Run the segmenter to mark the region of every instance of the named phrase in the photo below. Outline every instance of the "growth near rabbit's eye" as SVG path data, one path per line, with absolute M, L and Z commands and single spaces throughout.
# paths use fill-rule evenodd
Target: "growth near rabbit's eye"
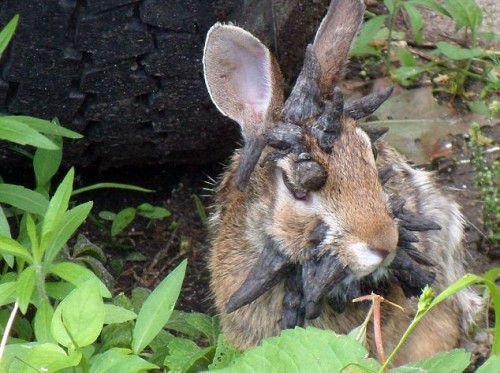
M 383 309 L 385 350 L 392 350 L 402 335 L 416 310 L 416 297 L 427 283 L 438 292 L 464 274 L 462 238 L 462 217 L 455 203 L 436 186 L 430 174 L 411 168 L 403 157 L 379 139 L 387 129 L 368 125 L 358 125 L 356 121 L 373 113 L 392 93 L 391 87 L 346 104 L 338 85 L 350 46 L 362 21 L 364 10 L 363 2 L 358 0 L 333 0 L 312 44 L 306 48 L 303 68 L 289 97 L 284 101 L 278 64 L 265 46 L 248 32 L 235 26 L 215 24 L 208 33 L 204 53 L 205 80 L 212 99 L 219 110 L 240 124 L 245 146 L 236 153 L 217 190 L 215 211 L 211 217 L 212 242 L 210 261 L 211 285 L 225 336 L 242 349 L 259 344 L 263 338 L 279 334 L 281 329 L 309 325 L 345 333 L 361 324 L 368 309 L 367 305 L 351 302 L 355 298 L 373 291 L 404 307 L 404 311 Z M 440 305 L 423 320 L 400 351 L 396 364 L 419 359 L 454 347 L 469 327 L 480 302 L 472 290 L 465 290 Z M 376 350 L 373 341 L 369 338 L 370 351 Z

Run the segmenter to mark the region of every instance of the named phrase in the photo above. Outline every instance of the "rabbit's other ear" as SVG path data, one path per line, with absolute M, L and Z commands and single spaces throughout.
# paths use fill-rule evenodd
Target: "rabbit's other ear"
M 348 53 L 353 40 L 363 20 L 364 8 L 363 0 L 332 0 L 326 15 L 321 24 L 316 34 L 313 45 L 313 50 L 315 55 L 321 66 L 321 89 L 322 93 L 330 94 L 334 79 L 338 76 L 339 72 L 347 60 Z
M 205 80 L 212 100 L 221 112 L 239 123 L 245 140 L 245 144 L 236 175 L 236 182 L 238 189 L 243 190 L 253 169 L 259 158 L 265 143 L 263 136 L 273 125 L 272 116 L 274 111 L 283 105 L 283 94 L 281 86 L 281 74 L 277 65 L 267 48 L 256 38 L 248 32 L 235 26 L 217 23 L 209 30 L 205 46 L 203 59 Z

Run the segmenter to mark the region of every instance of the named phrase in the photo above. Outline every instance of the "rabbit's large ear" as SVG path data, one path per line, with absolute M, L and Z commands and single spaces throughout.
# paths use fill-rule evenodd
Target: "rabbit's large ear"
M 313 51 L 321 66 L 321 91 L 324 93 L 330 93 L 334 81 L 342 67 L 346 62 L 348 53 L 353 40 L 363 20 L 364 8 L 363 0 L 332 0 L 327 13 L 320 26 L 316 34 L 313 45 Z
M 240 124 L 245 141 L 245 145 L 236 176 L 236 182 L 239 189 L 243 190 L 248 179 L 265 145 L 265 141 L 262 135 L 272 127 L 272 114 L 274 110 L 281 107 L 283 103 L 283 94 L 281 86 L 281 75 L 278 67 L 267 48 L 255 37 L 243 29 L 230 25 L 223 25 L 219 23 L 211 28 L 207 36 L 203 57 L 205 79 L 212 101 L 223 114 L 235 120 Z

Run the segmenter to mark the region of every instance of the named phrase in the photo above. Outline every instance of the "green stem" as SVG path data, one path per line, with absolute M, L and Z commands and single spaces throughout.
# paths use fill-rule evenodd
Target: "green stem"
M 392 37 L 393 31 L 395 24 L 396 16 L 399 11 L 400 7 L 399 1 L 395 1 L 394 6 L 394 12 L 390 15 L 390 19 L 388 33 L 388 44 L 386 53 L 386 57 L 384 60 L 385 65 L 387 74 L 390 74 L 391 68 L 391 61 Z
M 46 290 L 45 283 L 45 272 L 42 265 L 40 264 L 36 264 L 34 265 L 35 269 L 35 282 L 37 289 L 39 296 L 40 294 L 41 300 L 49 300 Z

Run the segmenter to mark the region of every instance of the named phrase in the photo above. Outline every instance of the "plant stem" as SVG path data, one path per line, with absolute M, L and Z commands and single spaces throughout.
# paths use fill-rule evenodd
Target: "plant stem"
M 391 68 L 391 60 L 392 38 L 393 30 L 395 25 L 396 15 L 398 14 L 400 7 L 400 3 L 396 0 L 394 3 L 394 12 L 390 14 L 390 18 L 389 25 L 387 41 L 388 41 L 387 49 L 386 53 L 386 57 L 384 60 L 385 65 L 387 74 L 390 74 Z
M 46 292 L 45 281 L 45 272 L 42 265 L 40 264 L 36 264 L 34 265 L 35 269 L 35 283 L 41 300 L 49 300 L 49 299 Z
M 2 340 L 0 344 L 0 362 L 1 362 L 6 345 L 14 322 L 17 312 L 19 305 L 17 300 L 14 305 L 14 307 L 9 317 Z

